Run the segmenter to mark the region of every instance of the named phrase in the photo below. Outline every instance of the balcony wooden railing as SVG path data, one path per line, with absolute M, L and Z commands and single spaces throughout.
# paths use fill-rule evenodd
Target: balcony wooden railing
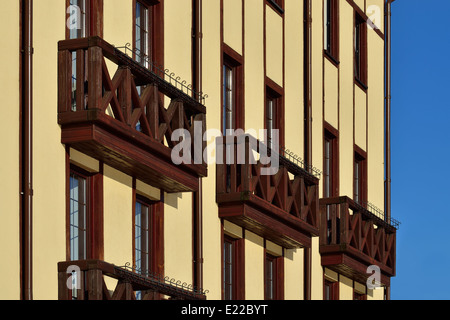
M 244 227 L 286 248 L 309 247 L 311 243 L 311 235 L 318 235 L 319 221 L 318 211 L 319 207 L 318 186 L 319 181 L 318 177 L 310 173 L 288 157 L 284 151 L 272 151 L 279 160 L 276 174 L 266 175 L 261 174 L 263 168 L 268 169 L 273 163 L 262 164 L 268 159 L 261 161 L 261 147 L 267 150 L 265 146 L 250 135 L 245 139 L 238 138 L 225 148 L 223 154 L 225 159 L 229 159 L 217 164 L 216 193 L 216 200 L 219 205 L 219 216 Z M 242 152 L 240 162 L 238 158 L 241 151 L 245 149 L 245 159 Z
M 379 267 L 381 272 L 381 280 L 383 284 L 389 284 L 389 278 L 395 275 L 396 253 L 396 231 L 397 225 L 388 221 L 347 197 L 320 199 L 320 218 L 321 222 L 320 235 L 320 253 L 322 257 L 322 265 L 360 281 L 365 281 L 371 274 L 367 274 L 367 268 L 373 265 Z
M 175 165 L 172 160 L 172 150 L 180 141 L 172 141 L 172 133 L 178 129 L 184 129 L 194 137 L 194 126 L 196 122 L 202 134 L 206 127 L 206 109 L 203 104 L 204 98 L 165 70 L 139 64 L 122 50 L 114 47 L 98 37 L 59 41 L 58 69 L 59 85 L 58 121 L 62 128 L 62 142 L 131 175 L 137 175 L 146 182 L 170 192 L 194 191 L 198 186 L 198 178 L 206 176 L 208 168 L 203 160 L 194 159 L 194 139 L 192 138 L 191 162 Z M 115 74 L 110 75 L 111 69 Z
M 162 299 L 179 300 L 205 300 L 207 292 L 167 277 L 149 276 L 144 276 L 134 272 L 129 267 L 120 267 L 98 260 L 85 260 L 81 261 L 68 261 L 58 263 L 58 300 L 136 300 L 137 296 L 141 300 L 158 300 Z M 109 290 L 107 286 L 108 277 L 111 283 L 117 282 L 114 290 Z

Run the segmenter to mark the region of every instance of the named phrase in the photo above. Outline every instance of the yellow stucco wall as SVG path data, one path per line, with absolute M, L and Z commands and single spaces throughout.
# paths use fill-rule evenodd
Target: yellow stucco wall
M 243 19 L 242 15 L 243 9 L 243 2 L 246 1 L 238 0 L 223 0 L 223 36 L 224 42 L 228 45 L 238 53 L 242 55 L 243 53 L 243 47 L 242 43 L 243 39 Z
M 60 143 L 61 132 L 56 120 L 58 86 L 57 65 L 57 42 L 65 38 L 65 1 L 53 0 L 47 0 L 39 5 L 34 5 L 34 31 L 33 106 L 33 181 L 34 186 L 33 207 L 33 287 L 35 299 L 57 299 L 57 283 L 56 270 L 57 262 L 65 260 L 66 256 L 65 182 L 65 147 Z
M 284 86 L 283 77 L 283 62 L 284 58 L 283 41 L 283 21 L 282 17 L 273 10 L 270 6 L 266 5 L 266 18 L 266 66 L 266 75 L 272 80 L 282 87 Z
M 2 166 L 0 166 L 0 173 L 2 180 L 0 187 L 0 212 L 2 219 L 0 226 L 0 250 L 3 262 L 0 266 L 1 281 L 3 289 L 0 293 L 0 300 L 20 298 L 20 291 L 19 220 L 19 116 L 19 44 L 19 1 L 4 1 L 3 8 L 0 12 L 0 35 L 6 45 L 2 49 L 0 63 L 1 72 L 0 77 L 0 86 L 3 93 L 3 115 L 0 120 L 0 136 L 3 137 L 0 144 L 2 151 Z

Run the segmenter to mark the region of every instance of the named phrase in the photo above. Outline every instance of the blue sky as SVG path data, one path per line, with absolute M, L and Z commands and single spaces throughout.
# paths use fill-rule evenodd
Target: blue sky
M 392 216 L 402 221 L 397 236 L 397 276 L 391 280 L 393 300 L 409 300 L 450 299 L 450 201 L 450 184 L 450 102 L 447 95 L 450 90 L 450 60 L 448 56 L 450 45 L 449 20 L 450 0 L 398 0 L 393 3 L 392 30 L 392 162 Z

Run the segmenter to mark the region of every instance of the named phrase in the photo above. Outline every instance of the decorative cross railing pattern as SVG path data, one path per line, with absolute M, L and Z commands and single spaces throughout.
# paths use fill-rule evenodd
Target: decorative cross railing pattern
M 236 201 L 237 198 L 244 199 L 246 195 L 254 196 L 266 205 L 273 206 L 282 210 L 287 214 L 305 222 L 318 229 L 318 187 L 319 179 L 294 163 L 289 161 L 283 154 L 271 150 L 252 136 L 246 135 L 245 140 L 240 137 L 231 142 L 224 141 L 223 155 L 225 160 L 217 164 L 217 189 L 218 202 Z M 274 168 L 274 174 L 268 175 L 262 174 L 262 169 L 268 170 L 273 164 L 265 160 L 277 157 L 278 167 Z M 267 155 L 268 159 L 261 160 L 261 155 Z M 243 155 L 241 150 L 245 150 L 245 161 Z
M 80 121 L 92 118 L 93 111 L 110 115 L 110 120 L 120 125 L 135 129 L 135 135 L 144 135 L 149 139 L 171 149 L 180 142 L 172 140 L 172 133 L 178 129 L 185 129 L 194 137 L 194 122 L 200 123 L 201 135 L 206 129 L 206 109 L 203 104 L 205 97 L 192 91 L 192 97 L 177 87 L 178 83 L 185 84 L 177 78 L 167 81 L 166 77 L 171 75 L 164 72 L 158 74 L 146 68 L 135 61 L 125 53 L 97 37 L 62 41 L 59 44 L 59 124 L 66 124 L 72 121 Z M 196 164 L 194 157 L 194 139 L 192 139 L 191 163 Z M 113 76 L 110 75 L 111 66 L 117 68 Z M 206 166 L 202 158 L 201 164 Z
M 382 267 L 386 267 L 391 270 L 395 270 L 395 261 L 396 228 L 347 197 L 341 197 L 337 198 L 328 198 L 320 200 L 320 218 L 321 222 L 320 237 L 321 253 L 330 253 L 334 250 L 339 251 L 346 250 L 346 252 L 362 259 L 369 265 L 376 264 Z
M 98 260 L 85 260 L 81 261 L 70 261 L 58 263 L 58 300 L 136 300 L 136 295 L 140 296 L 142 300 L 157 300 L 161 299 L 184 300 L 206 300 L 206 291 L 167 277 L 157 276 L 156 275 L 148 276 L 141 275 L 133 270 L 126 266 L 120 267 Z M 114 290 L 108 290 L 106 278 L 118 281 Z

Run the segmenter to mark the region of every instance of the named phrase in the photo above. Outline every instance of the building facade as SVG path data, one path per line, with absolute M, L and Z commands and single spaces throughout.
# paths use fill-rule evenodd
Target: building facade
M 389 80 L 389 20 L 384 12 L 391 7 L 382 0 L 106 0 L 7 0 L 0 14 L 1 35 L 7 45 L 2 52 L 0 81 L 5 105 L 0 127 L 3 156 L 0 236 L 2 299 L 186 299 L 313 300 L 390 299 L 390 280 L 395 274 L 396 231 L 399 224 L 390 215 L 390 196 L 389 137 L 386 101 L 390 101 Z

